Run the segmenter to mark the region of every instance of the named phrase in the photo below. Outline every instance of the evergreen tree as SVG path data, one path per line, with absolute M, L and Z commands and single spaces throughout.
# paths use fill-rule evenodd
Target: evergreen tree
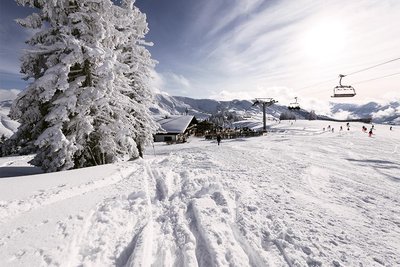
M 22 124 L 12 138 L 14 144 L 25 147 L 26 151 L 36 150 L 37 154 L 31 162 L 47 171 L 62 170 L 111 163 L 124 158 L 135 158 L 142 154 L 143 146 L 151 140 L 155 125 L 148 112 L 148 106 L 152 99 L 152 94 L 148 82 L 150 70 L 154 64 L 146 48 L 143 39 L 148 30 L 145 16 L 133 5 L 133 1 L 125 0 L 120 7 L 116 6 L 109 0 L 16 0 L 20 4 L 38 8 L 39 12 L 17 21 L 24 27 L 41 30 L 27 42 L 33 47 L 23 56 L 21 70 L 31 82 L 25 91 L 18 96 L 11 109 L 10 116 Z
M 314 110 L 313 110 L 309 112 L 308 117 L 309 120 L 316 120 L 318 117 L 315 112 Z
M 296 120 L 296 117 L 294 113 L 289 111 L 285 111 L 280 114 L 280 118 L 278 119 L 283 120 Z
M 3 133 L 0 138 L 0 144 L 3 144 L 6 140 L 7 139 Z

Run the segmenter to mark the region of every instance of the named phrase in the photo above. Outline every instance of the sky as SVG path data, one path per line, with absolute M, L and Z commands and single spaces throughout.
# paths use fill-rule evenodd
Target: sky
M 344 77 L 342 84 L 355 86 L 357 95 L 353 98 L 331 99 L 333 89 L 339 82 L 338 75 L 352 73 L 400 57 L 400 0 L 360 0 L 348 1 L 326 0 L 200 0 L 137 0 L 135 5 L 146 14 L 150 30 L 146 37 L 147 41 L 153 42 L 154 46 L 148 48 L 154 59 L 158 61 L 154 75 L 154 86 L 159 90 L 169 94 L 197 98 L 210 98 L 222 100 L 272 97 L 283 104 L 289 104 L 297 96 L 300 103 L 308 105 L 331 102 L 364 103 L 371 101 L 400 99 L 400 60 Z M 19 74 L 19 59 L 24 47 L 24 40 L 28 39 L 31 33 L 18 26 L 12 19 L 28 15 L 31 10 L 16 5 L 13 0 L 0 0 L 0 89 L 23 89 L 26 85 Z M 366 81 L 397 73 L 397 75 L 371 81 Z

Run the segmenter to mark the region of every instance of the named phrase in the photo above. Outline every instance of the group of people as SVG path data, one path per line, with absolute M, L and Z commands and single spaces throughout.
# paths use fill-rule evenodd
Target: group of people
M 373 131 L 374 127 L 372 124 L 372 126 L 369 131 L 368 133 L 370 138 L 373 134 Z M 367 133 L 367 129 L 368 131 L 367 127 L 363 126 L 362 127 L 362 131 L 366 133 Z
M 373 124 L 368 132 L 368 130 L 366 126 L 362 126 L 362 131 L 366 133 L 368 133 L 369 137 L 372 137 L 374 129 L 374 125 Z M 328 125 L 326 129 L 324 127 L 323 130 L 324 132 L 327 128 L 328 131 L 334 132 L 334 128 L 329 125 Z M 348 122 L 347 121 L 346 125 L 348 132 L 350 129 L 350 123 Z M 340 131 L 343 131 L 343 126 L 340 126 Z M 390 130 L 391 132 L 393 129 L 391 125 Z
M 334 128 L 332 126 L 332 129 L 330 125 L 328 125 L 327 130 L 330 131 L 334 132 Z M 323 128 L 323 131 L 325 131 L 325 128 Z

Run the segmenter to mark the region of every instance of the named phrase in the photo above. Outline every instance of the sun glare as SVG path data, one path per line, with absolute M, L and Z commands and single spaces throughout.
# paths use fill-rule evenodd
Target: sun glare
M 345 50 L 346 40 L 346 29 L 342 23 L 337 21 L 321 21 L 316 23 L 305 31 L 303 42 L 304 49 L 309 57 L 323 61 L 330 61 L 334 60 Z

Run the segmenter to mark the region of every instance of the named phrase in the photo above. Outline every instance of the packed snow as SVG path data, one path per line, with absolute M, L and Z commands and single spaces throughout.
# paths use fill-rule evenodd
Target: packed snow
M 376 125 L 373 137 L 361 131 L 362 123 L 352 123 L 349 131 L 342 123 L 344 131 L 338 131 L 341 124 L 321 121 L 283 122 L 272 125 L 268 134 L 260 137 L 224 140 L 219 147 L 215 141 L 192 138 L 186 144 L 170 145 L 158 143 L 148 149 L 144 159 L 48 174 L 36 174 L 41 171 L 26 163 L 34 156 L 0 158 L 0 249 L 0 266 L 270 266 L 400 266 L 400 126 Z M 329 124 L 334 128 L 335 132 L 324 130 Z

